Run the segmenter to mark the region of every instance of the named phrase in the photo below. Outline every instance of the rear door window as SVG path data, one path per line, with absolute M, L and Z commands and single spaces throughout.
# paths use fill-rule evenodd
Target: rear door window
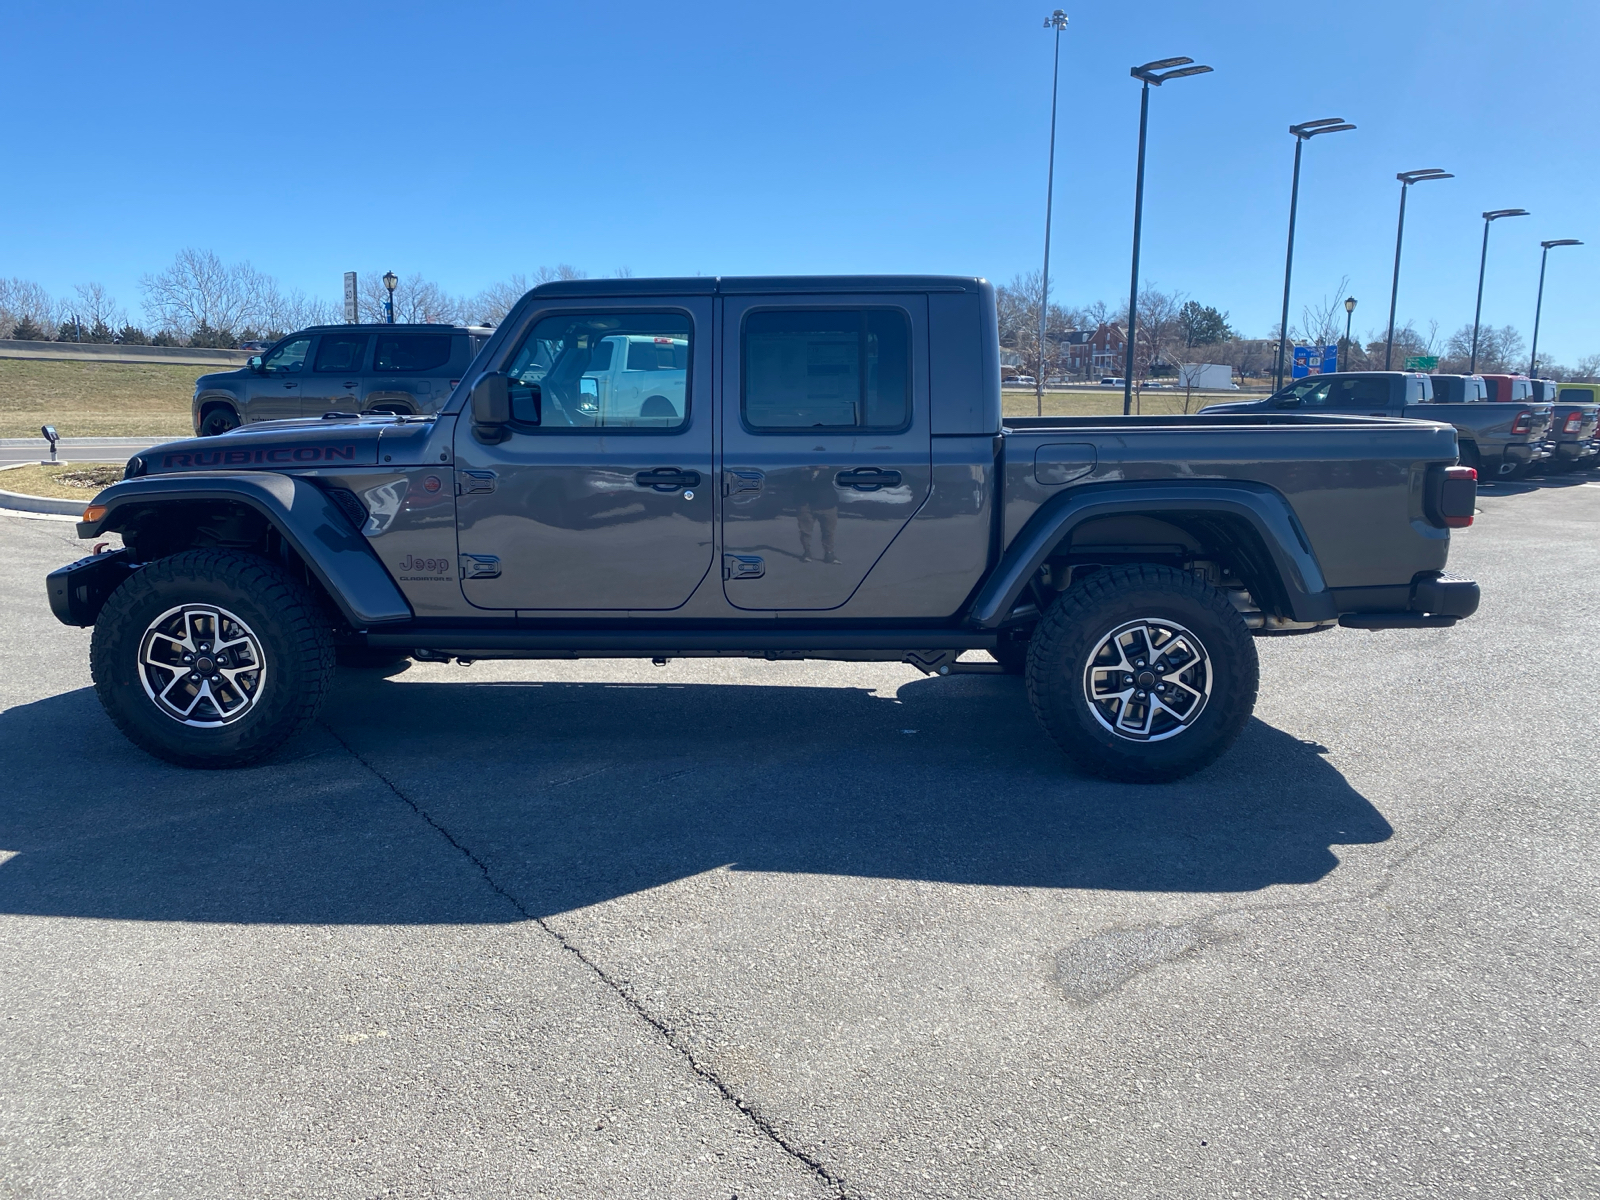
M 322 335 L 314 361 L 313 371 L 321 373 L 350 373 L 360 370 L 369 338 L 367 333 L 351 334 Z
M 905 313 L 888 308 L 848 310 L 757 310 L 746 317 L 743 330 L 742 415 L 749 430 L 765 432 L 798 432 L 814 429 L 904 429 L 911 418 L 910 326 Z
M 376 373 L 419 373 L 437 370 L 446 366 L 451 358 L 452 334 L 378 334 L 373 369 Z
M 1370 411 L 1389 407 L 1390 379 L 1383 377 L 1356 377 L 1335 380 L 1326 402 L 1327 408 L 1352 409 Z

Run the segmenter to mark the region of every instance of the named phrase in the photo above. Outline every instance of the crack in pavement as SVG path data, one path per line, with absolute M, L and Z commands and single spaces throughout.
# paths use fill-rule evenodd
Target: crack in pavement
M 787 1139 L 769 1120 L 757 1112 L 709 1067 L 701 1063 L 689 1048 L 679 1043 L 664 1020 L 656 1016 L 575 943 L 528 908 L 492 875 L 487 865 L 443 825 L 324 721 L 319 723 L 341 747 L 478 870 L 487 884 L 525 919 L 537 925 L 563 949 L 576 957 L 583 965 L 659 1035 L 663 1042 L 686 1062 L 693 1072 L 739 1110 L 764 1137 L 834 1190 L 840 1200 L 850 1198 L 841 1179 L 818 1160 Z

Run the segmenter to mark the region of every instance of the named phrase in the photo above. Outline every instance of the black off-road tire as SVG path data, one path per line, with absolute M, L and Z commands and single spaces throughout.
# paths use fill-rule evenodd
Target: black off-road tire
M 1030 641 L 1029 636 L 1032 630 L 1024 630 L 1020 635 L 1015 631 L 1002 630 L 996 648 L 987 652 L 1002 668 L 1006 675 L 1023 676 L 1026 672 Z
M 239 427 L 240 421 L 236 413 L 224 405 L 209 410 L 202 419 L 199 432 L 201 437 L 217 436 Z
M 98 696 L 113 722 L 133 743 L 155 756 L 184 767 L 221 768 L 249 765 L 268 757 L 315 720 L 334 678 L 335 654 L 326 607 L 310 589 L 272 562 L 244 553 L 207 549 L 187 551 L 152 563 L 133 573 L 107 600 L 96 621 L 91 644 L 91 669 Z M 211 609 L 244 624 L 249 651 L 262 659 L 257 688 L 252 692 L 247 670 L 230 694 L 221 686 L 222 701 L 199 699 L 192 719 L 220 718 L 210 725 L 194 725 L 170 714 L 151 691 L 173 675 L 143 665 L 147 645 L 158 645 L 167 657 L 184 653 L 172 637 L 152 632 L 158 628 L 183 631 L 192 612 L 196 630 L 204 630 Z M 229 695 L 245 707 L 234 717 L 224 713 Z M 224 619 L 218 645 L 239 630 Z M 188 684 L 177 680 L 174 703 L 182 704 Z M 240 669 L 239 650 L 224 666 Z
M 1136 563 L 1095 573 L 1059 595 L 1031 639 L 1026 676 L 1029 698 L 1039 723 L 1069 759 L 1089 772 L 1124 782 L 1163 782 L 1189 775 L 1217 759 L 1236 740 L 1252 713 L 1258 689 L 1259 665 L 1250 631 L 1225 594 L 1185 572 L 1166 566 Z M 1200 643 L 1208 674 L 1204 700 L 1187 723 L 1159 708 L 1147 724 L 1161 737 L 1143 740 L 1108 729 L 1088 697 L 1091 662 L 1117 630 L 1145 621 L 1183 629 Z M 1182 678 L 1192 685 L 1202 677 L 1191 671 Z M 1134 645 L 1144 635 L 1133 633 Z

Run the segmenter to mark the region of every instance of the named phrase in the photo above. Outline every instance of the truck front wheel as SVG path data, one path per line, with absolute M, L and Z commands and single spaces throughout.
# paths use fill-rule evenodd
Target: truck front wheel
M 1148 564 L 1117 567 L 1094 574 L 1062 593 L 1032 637 L 1027 668 L 1027 689 L 1037 719 L 1063 752 L 1083 769 L 1115 780 L 1158 783 L 1183 777 L 1213 762 L 1234 742 L 1252 713 L 1258 687 L 1258 661 L 1248 627 L 1224 593 L 1175 568 Z
M 107 600 L 96 621 L 91 646 L 91 669 L 98 696 L 112 721 L 131 741 L 153 755 L 181 766 L 211 768 L 244 766 L 266 758 L 315 719 L 334 676 L 335 654 L 326 616 L 315 594 L 272 562 L 242 553 L 196 549 L 153 562 L 132 574 Z

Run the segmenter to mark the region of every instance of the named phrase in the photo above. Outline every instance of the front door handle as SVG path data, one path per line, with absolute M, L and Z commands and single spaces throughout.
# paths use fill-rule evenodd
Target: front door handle
M 863 491 L 876 491 L 886 487 L 896 487 L 902 482 L 901 472 L 874 468 L 863 468 L 838 472 L 835 477 L 836 486 Z
M 298 387 L 297 383 L 293 382 L 287 382 L 282 385 L 286 389 L 293 389 Z
M 634 478 L 637 486 L 651 489 L 660 492 L 671 492 L 686 488 L 698 487 L 701 480 L 699 473 L 694 471 L 686 471 L 675 468 L 657 468 L 637 473 Z

